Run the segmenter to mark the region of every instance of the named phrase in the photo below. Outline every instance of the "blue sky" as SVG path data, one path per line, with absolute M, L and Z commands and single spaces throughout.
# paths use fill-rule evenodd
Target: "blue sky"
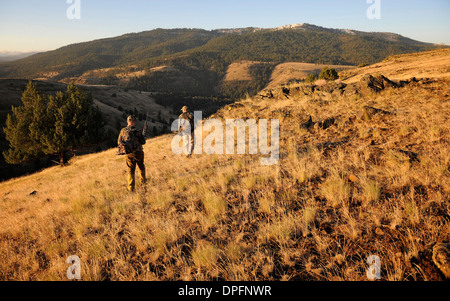
M 270 28 L 297 23 L 308 23 L 325 27 L 361 30 L 362 31 L 382 31 L 398 33 L 411 38 L 425 42 L 450 44 L 450 0 L 368 0 L 381 2 L 381 19 L 369 19 L 366 12 L 371 5 L 367 0 L 325 0 L 321 1 L 285 0 L 225 0 L 221 1 L 209 0 L 126 0 L 80 0 L 80 19 L 69 19 L 66 13 L 73 0 L 0 0 L 0 51 L 39 51 L 55 49 L 69 44 L 158 28 L 192 28 L 215 29 L 219 28 L 256 27 Z

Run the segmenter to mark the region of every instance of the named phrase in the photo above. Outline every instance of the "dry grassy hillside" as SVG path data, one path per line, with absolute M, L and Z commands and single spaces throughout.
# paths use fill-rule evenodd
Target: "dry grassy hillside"
M 355 66 L 333 65 L 327 65 L 304 63 L 294 62 L 290 62 L 277 65 L 272 75 L 270 83 L 267 85 L 266 89 L 270 89 L 278 87 L 282 84 L 288 83 L 289 81 L 294 80 L 298 81 L 300 80 L 304 80 L 309 74 L 314 73 L 318 75 L 324 67 L 335 68 L 338 72 L 342 70 L 351 69 Z
M 433 260 L 433 247 L 450 239 L 449 218 L 450 166 L 449 79 L 435 79 L 408 82 L 398 87 L 384 87 L 380 90 L 362 89 L 352 95 L 325 92 L 306 94 L 303 89 L 275 90 L 268 96 L 244 100 L 222 109 L 213 117 L 222 119 L 229 118 L 280 119 L 280 160 L 276 166 L 260 166 L 260 155 L 196 155 L 189 159 L 174 155 L 170 147 L 172 134 L 149 140 L 145 146 L 148 183 L 134 194 L 126 193 L 125 158 L 115 156 L 115 150 L 74 158 L 68 168 L 54 167 L 39 173 L 0 184 L 0 280 L 66 280 L 67 258 L 71 255 L 80 256 L 82 280 L 366 280 L 367 259 L 371 254 L 381 257 L 381 280 L 445 280 L 444 276 Z
M 270 78 L 269 82 L 265 88 L 266 89 L 271 89 L 276 88 L 291 81 L 299 81 L 303 80 L 311 73 L 319 74 L 324 67 L 334 68 L 338 71 L 350 69 L 354 69 L 354 66 L 337 65 L 328 65 L 293 62 L 279 64 L 275 67 Z M 253 79 L 250 73 L 251 68 L 265 63 L 254 61 L 241 61 L 232 64 L 228 67 L 224 81 L 249 81 Z
M 349 83 L 359 81 L 364 75 L 377 73 L 385 75 L 391 79 L 400 80 L 405 80 L 413 77 L 422 78 L 431 78 L 435 77 L 440 78 L 446 78 L 450 77 L 450 48 L 444 48 L 444 49 L 422 52 L 402 55 L 392 56 L 379 63 L 359 69 L 350 70 L 341 73 L 341 78 Z
M 247 61 L 243 61 L 239 62 L 233 63 L 228 66 L 224 81 L 249 81 L 253 79 L 250 73 L 250 68 L 255 65 L 261 64 L 261 62 Z

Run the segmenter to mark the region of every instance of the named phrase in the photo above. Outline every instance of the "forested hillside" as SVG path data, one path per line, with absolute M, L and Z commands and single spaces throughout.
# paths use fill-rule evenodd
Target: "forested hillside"
M 88 77 L 95 78 L 103 84 L 118 84 L 126 87 L 145 91 L 168 92 L 193 96 L 218 96 L 230 98 L 254 93 L 266 84 L 274 67 L 270 64 L 265 66 L 252 81 L 239 83 L 232 89 L 221 83 L 229 65 L 234 62 L 244 60 L 265 62 L 276 64 L 287 62 L 301 62 L 321 64 L 346 65 L 373 64 L 391 55 L 422 51 L 435 48 L 435 46 L 406 38 L 395 34 L 383 33 L 369 33 L 346 30 L 328 29 L 303 23 L 301 27 L 286 29 L 259 29 L 253 28 L 229 30 L 177 29 L 159 29 L 112 38 L 71 45 L 53 51 L 37 54 L 27 58 L 10 63 L 0 64 L 0 77 L 53 79 L 51 80 L 66 81 Z M 142 72 L 139 76 L 129 76 L 128 81 L 121 81 L 119 74 L 136 72 Z M 161 66 L 174 67 L 168 72 L 154 69 Z

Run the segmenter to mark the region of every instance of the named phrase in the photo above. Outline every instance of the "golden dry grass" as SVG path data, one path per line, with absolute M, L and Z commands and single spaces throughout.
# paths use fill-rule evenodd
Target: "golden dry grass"
M 450 49 L 448 48 L 444 48 L 442 49 L 429 51 L 409 54 L 392 56 L 379 63 L 358 69 L 342 72 L 341 76 L 346 82 L 350 83 L 359 81 L 364 75 L 377 73 L 382 74 L 393 80 L 406 80 L 413 77 L 422 78 L 431 78 L 435 77 L 442 78 L 446 78 L 450 77 Z
M 338 71 L 356 68 L 354 66 L 340 65 L 328 65 L 305 63 L 295 62 L 279 63 L 273 70 L 270 80 L 265 89 L 273 89 L 292 80 L 303 80 L 311 73 L 320 73 L 324 67 L 334 68 Z M 251 67 L 259 64 L 264 64 L 263 62 L 253 61 L 239 61 L 241 62 L 236 62 L 229 65 L 225 76 L 224 81 L 249 81 L 253 79 L 250 70 Z
M 324 67 L 334 68 L 338 71 L 349 69 L 353 69 L 355 66 L 337 65 L 329 65 L 317 64 L 294 62 L 290 62 L 277 65 L 274 70 L 271 77 L 270 82 L 265 89 L 270 89 L 275 88 L 292 80 L 304 80 L 308 75 L 312 73 L 319 74 Z
M 241 62 L 236 62 L 229 65 L 225 76 L 224 81 L 251 81 L 253 78 L 251 74 L 250 73 L 250 68 L 255 65 L 261 64 L 261 62 L 253 61 L 239 61 Z
M 190 159 L 174 155 L 170 148 L 172 134 L 149 140 L 144 146 L 148 178 L 147 193 L 140 186 L 135 194 L 127 193 L 124 158 L 115 156 L 115 150 L 74 158 L 66 168 L 54 167 L 33 175 L 0 183 L 0 280 L 66 280 L 67 256 L 76 255 L 81 258 L 81 280 L 366 280 L 367 256 L 378 255 L 381 260 L 381 275 L 383 280 L 443 280 L 442 276 L 431 260 L 431 251 L 434 244 L 449 239 L 450 151 L 449 101 L 450 84 L 447 79 L 350 98 L 297 96 L 289 99 L 245 100 L 238 105 L 220 110 L 215 118 L 280 118 L 280 160 L 276 166 L 260 166 L 259 155 L 195 155 Z M 315 122 L 334 116 L 336 123 L 327 129 L 316 127 L 304 130 L 298 121 L 310 114 Z M 358 117 L 365 104 L 387 110 L 394 113 L 365 120 Z M 416 152 L 418 160 L 413 160 L 404 151 Z

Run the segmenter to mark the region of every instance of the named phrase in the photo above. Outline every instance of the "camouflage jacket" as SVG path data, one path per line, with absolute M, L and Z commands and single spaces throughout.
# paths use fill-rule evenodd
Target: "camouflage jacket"
M 127 127 L 122 129 L 119 135 L 118 140 L 118 145 L 125 144 L 127 144 L 127 137 L 130 136 L 133 138 L 131 142 L 131 146 L 132 152 L 140 151 L 144 151 L 142 145 L 146 144 L 146 140 L 142 133 L 143 132 L 138 131 L 134 126 L 129 126 Z M 132 135 L 129 134 L 131 133 Z
M 192 113 L 188 112 L 183 112 L 179 117 L 179 130 L 180 132 L 183 131 L 186 126 L 187 126 L 186 121 L 190 123 L 189 124 L 192 132 L 194 128 L 194 116 Z

